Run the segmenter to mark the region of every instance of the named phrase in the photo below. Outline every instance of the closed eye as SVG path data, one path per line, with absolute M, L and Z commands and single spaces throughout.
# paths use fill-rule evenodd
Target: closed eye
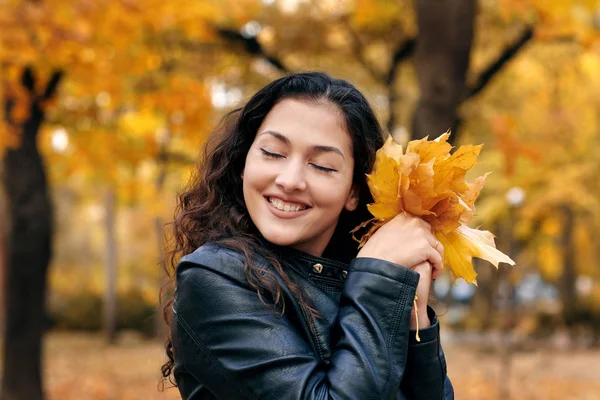
M 284 156 L 276 153 L 273 153 L 269 152 L 262 148 L 260 148 L 260 149 L 265 157 L 267 158 L 271 158 L 276 159 L 285 158 Z
M 336 172 L 337 170 L 329 168 L 324 167 L 316 164 L 311 164 L 314 168 L 320 171 L 322 171 L 328 173 Z
M 270 152 L 262 148 L 260 148 L 265 158 L 277 159 L 281 159 L 286 157 L 280 154 Z M 311 163 L 312 167 L 318 170 L 326 173 L 330 173 L 337 172 L 337 170 L 321 166 L 317 164 Z

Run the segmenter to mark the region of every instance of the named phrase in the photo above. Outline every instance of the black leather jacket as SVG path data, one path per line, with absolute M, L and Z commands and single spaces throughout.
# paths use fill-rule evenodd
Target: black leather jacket
M 306 316 L 287 288 L 281 283 L 286 306 L 284 314 L 266 308 L 245 279 L 243 255 L 210 243 L 184 257 L 177 268 L 177 285 L 171 330 L 175 359 L 174 376 L 183 399 L 258 399 L 262 400 L 339 399 L 377 400 L 384 399 L 454 399 L 453 389 L 446 375 L 446 364 L 439 337 L 439 325 L 433 309 L 428 310 L 432 326 L 420 331 L 421 343 L 416 342 L 414 331 L 410 331 L 410 316 L 419 275 L 399 265 L 377 259 L 357 258 L 346 264 L 288 249 L 281 261 L 292 279 L 311 295 L 314 306 L 323 318 L 313 319 L 313 325 L 309 326 Z M 272 268 L 264 261 L 260 265 L 266 269 Z

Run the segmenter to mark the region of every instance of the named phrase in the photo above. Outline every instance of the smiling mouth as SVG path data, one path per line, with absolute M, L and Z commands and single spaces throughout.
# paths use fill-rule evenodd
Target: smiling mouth
M 300 204 L 294 203 L 285 202 L 277 198 L 271 197 L 267 197 L 267 201 L 276 209 L 284 212 L 297 212 L 305 210 L 309 208 L 308 206 Z

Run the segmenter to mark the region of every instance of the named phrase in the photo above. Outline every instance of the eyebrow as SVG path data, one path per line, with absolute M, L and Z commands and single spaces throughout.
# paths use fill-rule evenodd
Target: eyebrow
M 319 145 L 314 145 L 311 149 L 318 152 L 330 152 L 337 153 L 345 159 L 345 157 L 341 150 L 336 147 L 331 146 Z M 288 145 L 291 144 L 290 140 L 282 134 L 278 132 L 270 130 L 266 130 L 259 135 L 261 136 L 267 134 L 272 136 L 283 142 Z

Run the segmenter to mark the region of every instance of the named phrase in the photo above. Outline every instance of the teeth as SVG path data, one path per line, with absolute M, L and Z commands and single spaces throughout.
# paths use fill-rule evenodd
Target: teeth
M 269 198 L 269 201 L 273 206 L 279 210 L 287 212 L 295 212 L 303 210 L 307 208 L 306 206 L 287 203 L 284 202 L 278 199 L 273 198 Z

